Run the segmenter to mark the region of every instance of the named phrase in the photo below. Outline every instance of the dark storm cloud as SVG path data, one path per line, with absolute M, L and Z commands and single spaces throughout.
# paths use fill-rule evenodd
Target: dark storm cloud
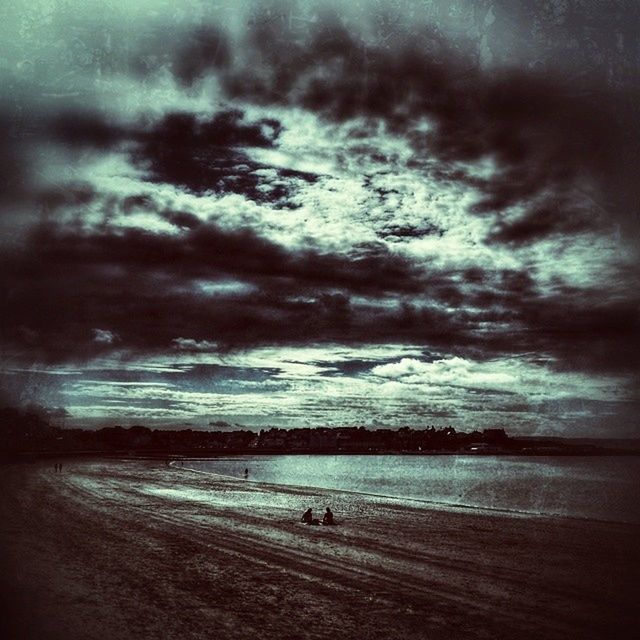
M 29 200 L 35 183 L 33 172 L 35 146 L 39 138 L 39 124 L 30 115 L 14 105 L 9 104 L 4 100 L 0 100 L 0 214 L 7 206 Z
M 246 231 L 223 231 L 211 223 L 195 225 L 190 217 L 171 212 L 186 229 L 180 236 L 162 235 L 135 229 L 87 232 L 44 226 L 33 233 L 23 248 L 6 251 L 2 261 L 3 315 L 0 324 L 5 342 L 46 359 L 84 357 L 121 348 L 141 349 L 170 348 L 178 337 L 238 344 L 256 342 L 271 343 L 303 341 L 310 337 L 348 333 L 351 315 L 348 295 L 357 293 L 377 297 L 392 292 L 415 292 L 421 289 L 419 273 L 407 262 L 378 248 L 364 247 L 358 256 L 322 254 L 309 250 L 291 251 Z M 231 280 L 249 284 L 258 291 L 249 293 L 242 287 L 210 298 L 193 284 Z M 97 330 L 108 331 L 113 340 L 95 340 Z M 337 289 L 344 290 L 345 294 L 331 293 Z
M 183 113 L 170 114 L 138 136 L 140 144 L 134 153 L 135 162 L 147 171 L 147 179 L 156 182 L 174 184 L 198 194 L 209 193 L 239 193 L 255 201 L 269 203 L 273 206 L 292 206 L 288 201 L 291 192 L 299 183 L 312 182 L 317 178 L 314 174 L 288 169 L 275 169 L 254 161 L 244 149 L 248 147 L 274 148 L 283 126 L 276 119 L 262 119 L 255 122 L 245 122 L 243 112 L 236 110 L 222 111 L 209 120 L 200 120 L 191 114 Z M 273 180 L 266 180 L 259 171 L 269 169 L 276 173 L 276 184 L 272 184 Z
M 144 140 L 152 149 L 154 144 L 160 145 L 160 150 L 172 144 L 185 145 L 188 149 L 206 147 L 273 147 L 282 129 L 281 123 L 274 119 L 262 119 L 255 122 L 245 122 L 243 112 L 239 110 L 228 110 L 217 113 L 209 120 L 198 120 L 193 114 L 185 113 L 176 113 L 170 114 L 150 129 Z
M 65 207 L 74 207 L 89 204 L 97 195 L 94 187 L 88 183 L 71 180 L 67 183 L 52 183 L 44 177 L 51 168 L 42 162 L 43 149 L 49 151 L 56 145 L 70 152 L 89 150 L 99 153 L 105 153 L 130 137 L 131 130 L 104 114 L 66 106 L 51 106 L 30 97 L 21 105 L 13 105 L 5 101 L 0 102 L 0 208 L 0 214 L 13 213 L 15 205 L 27 205 L 33 210 L 49 213 Z
M 635 226 L 640 189 L 631 169 L 640 162 L 640 111 L 637 88 L 596 87 L 588 77 L 568 78 L 515 69 L 484 71 L 454 48 L 437 30 L 424 28 L 418 34 L 400 33 L 387 47 L 369 43 L 337 21 L 328 20 L 300 34 L 283 22 L 258 20 L 248 39 L 248 59 L 221 74 L 228 96 L 268 104 L 298 105 L 338 122 L 360 117 L 383 118 L 394 132 L 409 136 L 417 156 L 435 154 L 445 166 L 491 159 L 498 169 L 493 177 L 482 180 L 458 171 L 458 179 L 472 181 L 482 194 L 475 211 L 499 213 L 518 204 L 526 207 L 519 227 L 531 226 L 533 234 L 514 232 L 520 243 L 531 242 L 551 234 L 575 232 L 599 227 L 601 220 L 591 220 L 584 209 L 566 207 L 556 210 L 557 199 L 574 199 L 582 180 L 599 187 L 598 204 L 620 221 Z M 413 126 L 423 115 L 433 123 L 433 129 L 426 134 Z M 513 241 L 510 232 L 493 234 L 491 241 Z M 550 222 L 552 211 L 559 222 Z
M 69 147 L 76 147 L 81 148 L 85 147 L 105 150 L 113 148 L 117 144 L 131 136 L 131 131 L 124 126 L 113 121 L 105 115 L 84 110 L 68 110 L 53 116 L 47 124 L 47 134 L 53 141 L 61 143 Z
M 102 114 L 83 112 L 66 112 L 53 118 L 47 128 L 48 135 L 55 141 L 71 148 L 111 149 L 123 142 L 133 143 L 130 152 L 134 163 L 146 172 L 146 179 L 152 182 L 173 184 L 197 194 L 218 193 L 237 193 L 257 202 L 268 203 L 275 207 L 293 207 L 288 198 L 298 185 L 315 181 L 318 177 L 308 172 L 273 167 L 252 160 L 246 148 L 274 148 L 282 129 L 281 123 L 275 119 L 265 118 L 252 122 L 246 122 L 242 110 L 223 110 L 207 119 L 185 112 L 170 113 L 155 122 L 124 125 L 111 121 Z M 263 176 L 263 170 L 270 170 L 276 177 L 268 179 Z M 129 205 L 135 206 L 133 199 Z
M 56 268 L 101 268 L 120 267 L 134 270 L 140 274 L 155 272 L 186 278 L 203 278 L 225 274 L 259 283 L 291 280 L 303 292 L 306 285 L 342 288 L 375 296 L 390 292 L 414 293 L 421 290 L 420 273 L 408 260 L 391 254 L 382 246 L 355 247 L 356 253 L 349 255 L 322 253 L 310 249 L 288 250 L 248 230 L 223 230 L 212 223 L 196 225 L 191 217 L 186 217 L 188 231 L 180 235 L 163 235 L 138 229 L 86 233 L 49 226 L 42 226 L 31 235 L 25 262 L 20 265 L 27 269 L 48 263 Z M 183 219 L 185 214 L 169 212 L 168 217 Z M 326 302 L 329 308 L 334 304 Z
M 596 228 L 597 222 L 589 212 L 561 199 L 550 200 L 543 206 L 531 209 L 519 218 L 512 221 L 500 221 L 489 237 L 489 241 L 510 244 L 516 246 L 528 244 L 555 235 L 573 235 Z
M 243 111 L 236 109 L 220 111 L 208 119 L 186 112 L 172 112 L 157 120 L 139 122 L 127 125 L 120 124 L 103 113 L 84 110 L 68 110 L 51 116 L 43 123 L 44 136 L 68 146 L 108 148 L 126 140 L 139 143 L 142 147 L 140 152 L 143 157 L 167 154 L 171 145 L 184 146 L 187 151 L 201 151 L 206 148 L 273 147 L 283 128 L 277 120 L 266 118 L 253 122 L 245 122 Z
M 62 208 L 71 207 L 78 207 L 87 205 L 96 199 L 97 195 L 95 188 L 87 182 L 72 182 L 62 186 L 46 188 L 38 192 L 37 199 L 44 212 L 52 212 Z
M 179 337 L 238 345 L 256 343 L 270 344 L 304 342 L 310 339 L 380 340 L 388 335 L 414 334 L 403 310 L 397 318 L 384 312 L 355 313 L 349 302 L 349 294 L 384 295 L 390 292 L 418 292 L 422 286 L 418 275 L 404 260 L 370 250 L 357 258 L 288 251 L 246 231 L 224 232 L 210 224 L 199 225 L 177 237 L 137 231 L 83 233 L 46 227 L 35 233 L 20 254 L 6 255 L 3 261 L 3 316 L 0 322 L 5 342 L 36 357 L 55 360 L 90 356 L 120 348 L 144 350 L 171 347 Z M 248 294 L 242 290 L 209 298 L 191 286 L 193 280 L 222 281 L 231 277 L 241 282 L 252 282 L 257 291 Z M 111 341 L 95 341 L 96 328 L 103 328 L 118 338 Z M 443 313 L 436 333 L 445 333 Z M 330 293 L 340 288 L 346 293 Z
M 4 187 L 0 199 L 10 203 L 25 199 L 33 200 L 33 195 L 47 209 L 63 206 L 66 199 L 71 207 L 83 203 L 77 184 L 48 188 L 38 197 L 41 190 L 29 152 L 34 146 L 55 143 L 71 151 L 91 150 L 97 153 L 104 153 L 117 149 L 126 149 L 136 165 L 146 172 L 146 179 L 152 182 L 173 184 L 197 194 L 241 194 L 252 200 L 280 208 L 295 207 L 289 198 L 299 186 L 316 181 L 317 175 L 308 172 L 272 167 L 252 160 L 247 148 L 274 148 L 283 127 L 277 119 L 265 118 L 251 122 L 246 120 L 242 110 L 223 110 L 208 118 L 181 112 L 170 113 L 156 121 L 123 123 L 101 112 L 73 109 L 62 109 L 57 112 L 39 111 L 20 121 L 12 112 L 0 113 L 0 125 L 5 122 L 0 135 L 0 156 L 4 169 L 0 185 Z M 144 203 L 131 196 L 124 204 L 124 212 L 143 207 Z
M 15 201 L 21 199 L 27 193 L 29 184 L 28 159 L 26 158 L 22 143 L 11 129 L 11 125 L 0 115 L 0 164 L 3 168 L 0 172 L 0 204 L 4 201 Z
M 602 372 L 621 371 L 636 372 L 640 366 L 640 301 L 636 299 L 621 301 L 603 302 L 600 296 L 586 297 L 583 292 L 576 292 L 577 296 L 571 298 L 565 294 L 534 300 L 523 301 L 519 313 L 527 328 L 536 330 L 533 337 L 516 333 L 513 337 L 513 343 L 516 348 L 519 342 L 533 344 L 538 351 L 556 354 L 559 358 L 558 368 L 590 369 Z
M 210 223 L 198 223 L 186 217 L 179 235 L 163 235 L 131 229 L 84 232 L 47 226 L 34 233 L 23 247 L 5 255 L 2 262 L 2 317 L 0 323 L 4 345 L 14 353 L 27 353 L 36 360 L 59 361 L 81 359 L 124 349 L 136 353 L 204 345 L 226 349 L 261 344 L 280 345 L 316 342 L 425 344 L 439 351 L 482 360 L 502 355 L 543 353 L 558 368 L 603 372 L 632 371 L 640 364 L 638 344 L 638 303 L 629 301 L 602 302 L 596 293 L 567 288 L 552 294 L 542 294 L 526 273 L 514 271 L 419 272 L 403 259 L 370 247 L 359 256 L 321 254 L 311 251 L 286 249 L 247 231 L 224 231 Z M 206 296 L 197 284 L 219 282 L 238 284 Z M 405 297 L 422 303 L 401 302 Z

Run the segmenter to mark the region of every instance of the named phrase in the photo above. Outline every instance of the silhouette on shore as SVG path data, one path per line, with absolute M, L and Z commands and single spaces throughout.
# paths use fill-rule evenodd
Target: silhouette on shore
M 303 514 L 300 521 L 308 525 L 329 525 L 331 526 L 336 524 L 333 513 L 328 505 L 324 514 L 321 522 L 319 519 L 313 517 L 313 513 L 311 508 L 308 508 Z
M 313 518 L 312 509 L 308 508 L 303 514 L 300 521 L 308 525 L 320 525 L 320 519 Z
M 323 516 L 322 524 L 325 525 L 335 525 L 334 517 L 330 507 L 327 506 L 325 512 Z

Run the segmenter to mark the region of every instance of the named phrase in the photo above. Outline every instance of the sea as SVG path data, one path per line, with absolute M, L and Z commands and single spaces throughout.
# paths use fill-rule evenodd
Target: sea
M 416 505 L 438 505 L 454 508 L 470 508 L 538 515 L 589 519 L 640 524 L 640 456 L 549 456 L 417 455 L 278 455 L 221 458 L 209 460 L 190 460 L 183 465 L 196 470 L 255 482 L 329 489 L 389 497 L 410 501 Z

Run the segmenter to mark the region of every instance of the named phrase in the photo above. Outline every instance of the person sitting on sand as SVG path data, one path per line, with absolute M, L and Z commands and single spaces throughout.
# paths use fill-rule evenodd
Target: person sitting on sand
M 325 514 L 323 516 L 322 524 L 325 525 L 335 525 L 335 523 L 332 511 L 331 510 L 327 505 Z
M 312 513 L 312 509 L 308 508 L 303 514 L 300 521 L 308 525 L 317 525 L 321 523 L 318 519 L 314 519 Z

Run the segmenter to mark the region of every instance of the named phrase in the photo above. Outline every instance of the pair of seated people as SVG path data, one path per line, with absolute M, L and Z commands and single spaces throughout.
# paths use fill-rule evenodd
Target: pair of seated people
M 329 507 L 327 507 L 322 519 L 322 523 L 319 519 L 313 517 L 312 509 L 308 508 L 302 515 L 301 522 L 310 525 L 334 525 L 335 523 L 332 511 Z

